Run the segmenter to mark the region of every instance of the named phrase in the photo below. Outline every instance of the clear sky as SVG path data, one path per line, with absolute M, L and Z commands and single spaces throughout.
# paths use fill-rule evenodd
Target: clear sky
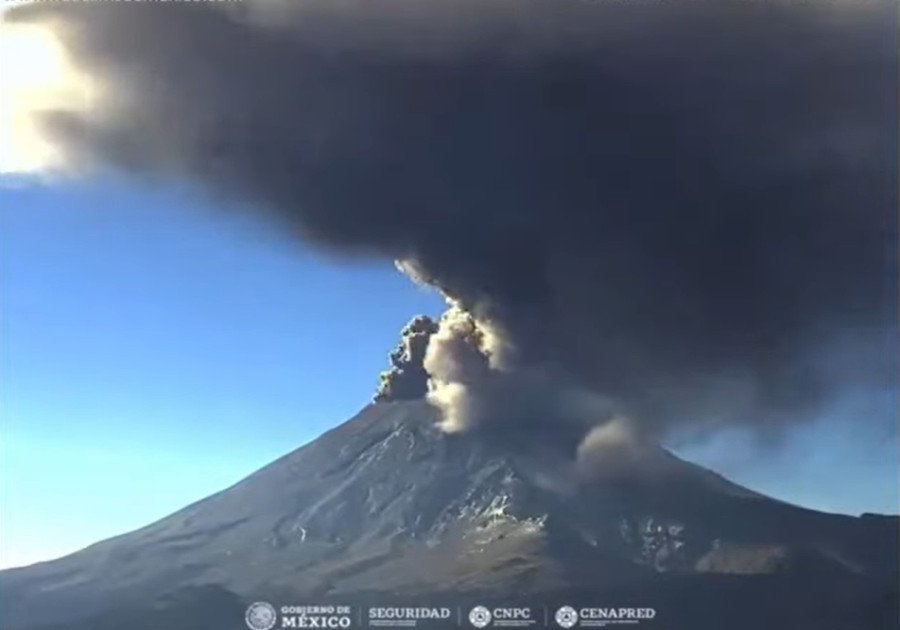
M 400 327 L 415 313 L 439 314 L 442 301 L 398 274 L 389 261 L 347 260 L 323 255 L 237 213 L 224 212 L 187 190 L 145 186 L 108 179 L 76 183 L 13 182 L 7 178 L 0 190 L 0 278 L 2 289 L 2 384 L 0 406 L 0 567 L 16 566 L 63 555 L 104 538 L 137 528 L 229 485 L 350 416 L 368 401 Z M 850 400 L 820 420 L 785 437 L 779 449 L 763 448 L 739 430 L 678 449 L 681 455 L 712 466 L 737 481 L 780 498 L 835 512 L 898 511 L 896 430 L 884 435 L 862 432 L 847 409 L 859 407 Z M 892 414 L 897 403 L 888 392 L 859 392 L 871 413 Z

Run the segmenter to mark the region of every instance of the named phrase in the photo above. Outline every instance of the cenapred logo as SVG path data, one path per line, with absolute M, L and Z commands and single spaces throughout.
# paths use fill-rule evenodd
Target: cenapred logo
M 656 615 L 656 610 L 652 608 L 618 607 L 583 607 L 576 609 L 571 606 L 565 605 L 556 610 L 554 617 L 557 626 L 566 629 L 577 627 L 604 627 L 621 625 L 636 626 L 645 621 L 652 621 Z
M 555 614 L 555 622 L 561 627 L 567 629 L 574 627 L 577 623 L 579 618 L 577 611 L 570 606 L 563 606 L 557 610 Z
M 474 606 L 469 613 L 468 617 L 471 624 L 477 628 L 485 628 L 490 624 L 492 617 L 490 610 L 483 606 Z
M 266 602 L 255 602 L 249 606 L 245 614 L 245 620 L 248 627 L 252 630 L 270 630 L 276 625 L 277 619 L 277 611 L 272 605 Z

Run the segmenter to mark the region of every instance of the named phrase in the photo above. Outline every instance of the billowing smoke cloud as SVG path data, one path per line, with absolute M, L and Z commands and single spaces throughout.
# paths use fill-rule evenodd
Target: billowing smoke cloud
M 431 337 L 424 359 L 423 366 L 428 376 L 427 399 L 442 411 L 442 428 L 449 432 L 476 430 L 501 433 L 506 440 L 514 431 L 524 440 L 540 439 L 543 434 L 555 442 L 573 448 L 590 426 L 611 417 L 614 407 L 609 400 L 586 389 L 574 386 L 568 381 L 538 366 L 509 365 L 505 356 L 508 352 L 504 339 L 495 332 L 489 322 L 479 321 L 457 305 L 452 304 L 440 319 L 438 331 Z
M 189 178 L 217 194 L 264 210 L 295 232 L 326 246 L 406 261 L 502 343 L 504 357 L 466 354 L 456 340 L 473 333 L 458 321 L 434 335 L 425 359 L 439 388 L 429 395 L 446 410 L 451 427 L 495 411 L 495 402 L 565 388 L 597 395 L 643 430 L 667 430 L 688 423 L 744 422 L 770 426 L 810 416 L 845 386 L 890 384 L 896 371 L 897 31 L 894 2 L 636 2 L 556 0 L 310 0 L 286 3 L 249 1 L 235 5 L 134 3 L 43 4 L 12 13 L 18 19 L 52 24 L 74 57 L 103 86 L 101 107 L 86 115 L 61 112 L 43 117 L 45 132 L 78 163 L 110 163 L 144 176 Z
M 576 462 L 582 473 L 589 478 L 596 478 L 598 474 L 607 476 L 632 475 L 635 469 L 654 461 L 655 457 L 648 457 L 646 453 L 652 450 L 652 446 L 643 441 L 624 418 L 613 418 L 591 429 L 578 446 L 576 453 Z M 637 462 L 641 463 L 637 466 L 633 465 Z
M 428 399 L 443 411 L 443 426 L 448 432 L 467 430 L 481 417 L 490 416 L 488 411 L 480 408 L 483 402 L 489 402 L 497 396 L 483 397 L 479 395 L 505 374 L 492 365 L 491 334 L 470 315 L 457 307 L 451 307 L 441 318 L 438 333 L 432 338 L 425 356 L 424 368 L 431 378 Z
M 374 402 L 398 400 L 411 400 L 424 398 L 428 390 L 429 376 L 424 367 L 425 356 L 431 336 L 439 330 L 437 324 L 428 316 L 420 315 L 412 319 L 401 331 L 401 339 L 398 346 L 389 354 L 390 368 L 379 375 L 379 385 L 373 398 Z

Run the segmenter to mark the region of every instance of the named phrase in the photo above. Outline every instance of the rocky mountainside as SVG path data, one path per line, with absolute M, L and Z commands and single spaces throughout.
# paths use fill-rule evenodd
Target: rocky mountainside
M 765 621 L 771 627 L 896 628 L 898 524 L 896 517 L 831 515 L 800 508 L 762 496 L 648 443 L 630 447 L 626 455 L 577 462 L 572 449 L 553 440 L 510 441 L 500 435 L 446 434 L 435 428 L 436 412 L 422 400 L 370 404 L 352 419 L 221 492 L 142 529 L 97 544 L 60 560 L 0 572 L 0 628 L 7 630 L 133 628 L 242 628 L 241 614 L 224 615 L 256 599 L 296 602 L 308 601 L 447 598 L 570 597 L 576 593 L 652 603 L 669 612 L 667 627 L 703 628 L 746 627 Z

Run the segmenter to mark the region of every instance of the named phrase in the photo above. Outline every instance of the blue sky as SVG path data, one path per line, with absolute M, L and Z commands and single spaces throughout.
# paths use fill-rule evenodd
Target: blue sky
M 0 190 L 0 286 L 2 290 L 0 424 L 0 568 L 61 556 L 95 541 L 142 526 L 232 483 L 352 415 L 367 402 L 401 326 L 415 313 L 439 314 L 442 300 L 403 278 L 388 261 L 347 260 L 314 251 L 237 212 L 224 212 L 187 189 L 142 186 L 107 177 L 88 182 L 6 184 Z M 813 425 L 794 429 L 777 450 L 763 448 L 749 435 L 736 430 L 680 449 L 681 454 L 777 497 L 834 512 L 898 511 L 896 430 L 882 435 L 853 422 L 858 413 L 893 414 L 897 402 L 889 392 L 859 392 Z

